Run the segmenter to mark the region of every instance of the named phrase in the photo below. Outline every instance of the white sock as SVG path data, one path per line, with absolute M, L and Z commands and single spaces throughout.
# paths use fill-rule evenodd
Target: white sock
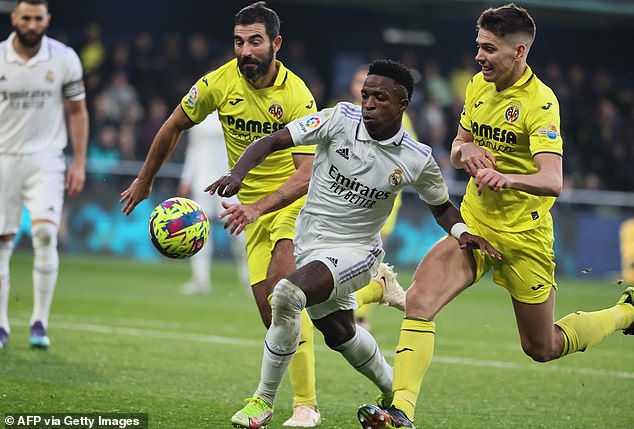
M 384 393 L 392 392 L 393 373 L 393 368 L 386 361 L 381 353 L 374 337 L 366 330 L 356 325 L 356 332 L 354 337 L 348 341 L 334 348 L 334 350 L 339 351 L 354 368 L 373 382 Z
M 59 266 L 59 257 L 57 247 L 57 229 L 56 225 L 49 223 L 37 223 L 32 228 L 32 241 L 34 250 L 33 281 L 34 294 L 33 311 L 30 323 L 31 325 L 36 321 L 41 321 L 45 328 L 47 328 L 51 305 L 57 279 Z
M 272 297 L 272 322 L 266 336 L 262 363 L 260 383 L 254 395 L 259 397 L 271 405 L 273 405 L 276 394 L 283 377 L 297 349 L 299 343 L 301 327 L 301 312 L 306 304 L 306 296 L 300 288 L 286 279 L 282 279 L 275 288 Z
M 6 241 L 0 241 L 0 327 L 2 327 L 9 333 L 10 329 L 8 317 L 8 308 L 10 285 L 10 281 L 9 264 L 13 249 L 13 240 Z

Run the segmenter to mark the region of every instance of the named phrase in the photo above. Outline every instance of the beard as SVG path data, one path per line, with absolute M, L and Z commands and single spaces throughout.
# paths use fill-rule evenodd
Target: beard
M 14 25 L 14 30 L 19 42 L 24 46 L 31 48 L 36 47 L 41 41 L 45 33 L 44 32 L 40 33 L 34 32 L 33 31 L 22 33 L 24 32 L 20 32 Z
M 254 57 L 245 57 L 239 58 L 238 63 L 240 71 L 244 75 L 246 79 L 250 81 L 254 81 L 265 74 L 269 68 L 273 60 L 274 55 L 274 51 L 271 45 L 268 56 L 262 60 L 260 60 Z M 255 65 L 255 67 L 248 66 L 246 65 Z

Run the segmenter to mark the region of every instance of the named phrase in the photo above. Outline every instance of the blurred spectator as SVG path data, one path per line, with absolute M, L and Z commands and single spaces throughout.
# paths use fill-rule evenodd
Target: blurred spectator
M 102 41 L 101 40 L 101 26 L 97 23 L 92 22 L 87 25 L 84 35 L 84 40 L 80 50 L 80 57 L 85 74 L 90 74 L 101 67 L 105 58 L 105 49 Z
M 162 97 L 157 96 L 150 98 L 145 116 L 141 122 L 139 132 L 139 139 L 136 156 L 140 160 L 145 159 L 147 153 L 156 134 L 169 114 L 169 107 L 165 100 Z

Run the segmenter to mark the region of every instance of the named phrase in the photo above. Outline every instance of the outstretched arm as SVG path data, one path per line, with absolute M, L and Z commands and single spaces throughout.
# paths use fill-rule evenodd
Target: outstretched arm
M 225 197 L 229 197 L 238 193 L 244 178 L 249 171 L 264 160 L 270 153 L 292 147 L 293 141 L 290 132 L 285 128 L 256 140 L 250 144 L 240 157 L 234 166 L 230 171 L 208 186 L 204 190 L 212 195 L 217 192 L 219 196 Z
M 120 204 L 123 204 L 122 211 L 128 216 L 140 202 L 148 197 L 151 191 L 154 180 L 161 166 L 177 145 L 181 134 L 185 130 L 190 128 L 195 124 L 187 117 L 179 104 L 160 128 L 151 145 L 145 161 L 141 170 L 130 186 L 121 193 Z
M 247 225 L 253 222 L 263 215 L 280 209 L 289 205 L 301 197 L 306 194 L 311 175 L 313 155 L 293 155 L 295 161 L 296 171 L 274 192 L 259 200 L 252 204 L 232 204 L 224 202 L 222 203 L 226 210 L 220 213 L 219 217 L 226 218 L 224 225 L 224 229 L 229 229 L 230 233 L 237 235 L 241 233 Z
M 428 205 L 438 224 L 447 232 L 453 236 L 458 240 L 461 249 L 479 249 L 482 254 L 486 253 L 494 259 L 501 260 L 503 255 L 496 249 L 484 238 L 470 233 L 463 220 L 458 209 L 449 200 L 445 203 L 438 206 Z

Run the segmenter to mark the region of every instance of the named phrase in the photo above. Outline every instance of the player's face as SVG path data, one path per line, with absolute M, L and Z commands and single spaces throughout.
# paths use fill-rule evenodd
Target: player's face
M 269 71 L 281 44 L 281 37 L 277 36 L 272 42 L 268 37 L 264 24 L 257 23 L 248 25 L 236 25 L 234 29 L 234 50 L 238 61 L 239 69 L 246 79 L 252 82 L 264 75 Z
M 32 5 L 24 2 L 19 4 L 11 15 L 12 25 L 19 43 L 27 47 L 34 47 L 39 44 L 47 29 L 51 18 L 45 5 Z
M 361 91 L 361 101 L 363 122 L 371 137 L 377 140 L 384 140 L 390 138 L 400 129 L 402 120 L 402 115 L 409 104 L 405 88 L 395 83 L 393 79 L 378 75 L 367 75 Z
M 481 67 L 484 80 L 488 82 L 494 82 L 498 90 L 504 89 L 512 85 L 516 76 L 518 65 L 518 50 L 516 45 L 512 44 L 509 38 L 502 38 L 497 36 L 493 33 L 484 29 L 479 29 L 476 41 L 478 49 L 475 59 Z

